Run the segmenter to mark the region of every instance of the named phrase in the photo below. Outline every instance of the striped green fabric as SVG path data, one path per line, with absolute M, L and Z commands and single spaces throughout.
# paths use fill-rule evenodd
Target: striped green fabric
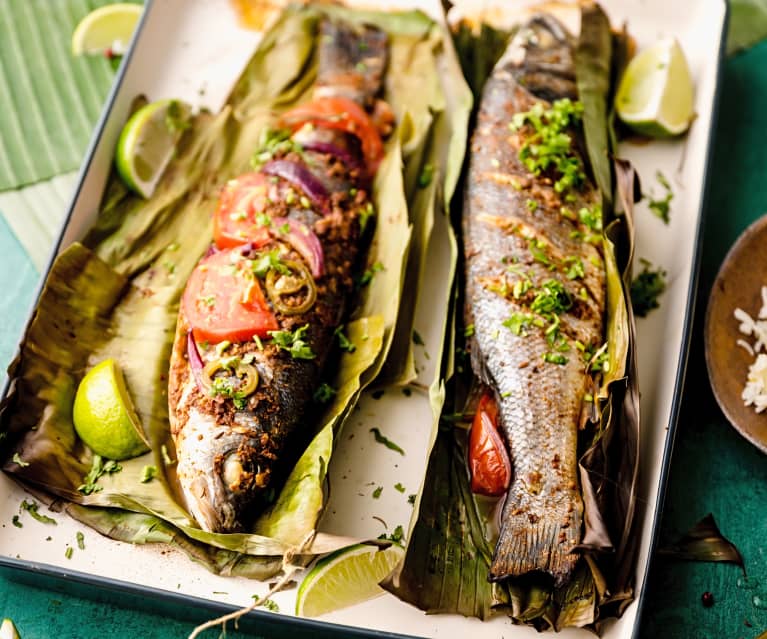
M 0 146 L 0 191 L 22 187 L 77 168 L 114 77 L 111 64 L 105 57 L 95 56 L 73 57 L 70 50 L 71 36 L 78 22 L 93 9 L 108 4 L 110 0 L 0 0 Z

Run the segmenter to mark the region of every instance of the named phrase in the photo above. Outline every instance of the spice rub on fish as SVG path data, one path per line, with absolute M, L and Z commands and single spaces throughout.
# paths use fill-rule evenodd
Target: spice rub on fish
M 592 182 L 578 140 L 582 107 L 576 100 L 572 37 L 553 18 L 538 16 L 521 28 L 508 47 L 485 86 L 472 144 L 464 217 L 466 321 L 474 329 L 470 345 L 473 371 L 495 397 L 498 424 L 513 466 L 488 579 L 495 581 L 536 571 L 551 574 L 558 585 L 567 580 L 579 556 L 572 551 L 580 541 L 583 509 L 577 474 L 577 437 L 582 411 L 588 409 L 592 383 L 590 371 L 604 361 L 605 270 L 602 255 L 602 214 L 599 194 Z
M 214 220 L 214 245 L 193 271 L 182 298 L 169 375 L 170 423 L 178 460 L 177 475 L 188 508 L 203 529 L 215 532 L 246 531 L 258 504 L 263 503 L 277 469 L 296 433 L 313 420 L 307 412 L 353 289 L 353 271 L 364 255 L 361 239 L 364 223 L 373 210 L 368 187 L 384 152 L 380 131 L 392 125 L 376 98 L 387 61 L 387 36 L 377 28 L 327 20 L 321 22 L 318 50 L 319 68 L 313 99 L 283 114 L 274 130 L 267 130 L 254 160 L 258 169 L 229 181 L 222 190 Z

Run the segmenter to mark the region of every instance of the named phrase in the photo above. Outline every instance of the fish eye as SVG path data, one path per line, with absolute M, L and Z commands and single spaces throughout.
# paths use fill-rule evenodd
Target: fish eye
M 239 491 L 245 471 L 238 453 L 234 452 L 227 456 L 223 464 L 222 478 L 228 489 L 234 492 Z

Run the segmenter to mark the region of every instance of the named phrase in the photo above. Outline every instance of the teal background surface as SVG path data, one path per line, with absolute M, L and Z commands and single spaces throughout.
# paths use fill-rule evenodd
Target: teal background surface
M 719 116 L 716 126 L 710 191 L 705 212 L 706 224 L 698 302 L 689 366 L 661 530 L 661 545 L 673 541 L 709 512 L 713 513 L 723 533 L 739 547 L 746 561 L 747 582 L 738 566 L 681 562 L 654 559 L 639 639 L 756 639 L 767 629 L 767 459 L 730 428 L 714 401 L 707 381 L 702 344 L 702 318 L 711 285 L 724 255 L 739 233 L 767 208 L 767 43 L 724 63 Z M 141 611 L 142 604 L 115 597 L 115 603 L 95 602 L 86 598 L 22 584 L 0 577 L 0 617 L 13 617 L 24 639 L 141 638 L 187 637 L 201 614 L 179 607 L 170 614 Z M 0 364 L 5 365 L 12 358 L 40 277 L 0 217 Z M 712 593 L 716 602 L 712 608 L 702 607 L 701 596 L 706 590 Z M 226 636 L 235 639 L 258 636 L 229 630 Z M 219 631 L 213 630 L 201 635 L 206 638 L 219 637 Z

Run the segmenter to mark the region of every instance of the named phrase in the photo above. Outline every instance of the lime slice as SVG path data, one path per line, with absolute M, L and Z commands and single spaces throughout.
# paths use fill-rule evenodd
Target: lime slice
M 12 620 L 8 618 L 4 618 L 0 627 L 0 639 L 20 639 L 20 636 Z
M 121 131 L 116 150 L 116 166 L 121 177 L 128 187 L 145 198 L 150 197 L 174 153 L 175 148 L 183 132 L 189 125 L 191 107 L 186 103 L 176 100 L 167 99 L 151 103 L 144 106 L 132 115 Z
M 630 61 L 621 80 L 615 99 L 616 110 L 621 120 L 639 133 L 653 137 L 666 137 L 680 135 L 687 130 L 694 116 L 694 86 L 685 56 L 677 40 L 673 38 L 665 38 L 641 52 Z
M 138 456 L 150 450 L 126 387 L 123 375 L 113 359 L 108 359 L 101 362 L 90 370 L 81 381 L 76 393 L 73 409 L 73 419 L 76 432 L 85 443 L 97 454 L 109 459 L 120 460 Z
M 101 54 L 110 51 L 117 55 L 122 55 L 126 50 L 134 30 L 143 10 L 141 5 L 129 3 L 118 3 L 99 8 L 86 15 L 77 26 L 72 37 L 72 51 L 74 55 L 91 54 Z
M 372 545 L 361 544 L 338 551 L 319 561 L 303 580 L 297 594 L 296 614 L 300 616 L 313 617 L 356 604 L 384 593 L 378 583 L 390 574 L 399 561 L 405 556 L 403 546 L 393 544 L 383 551 Z

